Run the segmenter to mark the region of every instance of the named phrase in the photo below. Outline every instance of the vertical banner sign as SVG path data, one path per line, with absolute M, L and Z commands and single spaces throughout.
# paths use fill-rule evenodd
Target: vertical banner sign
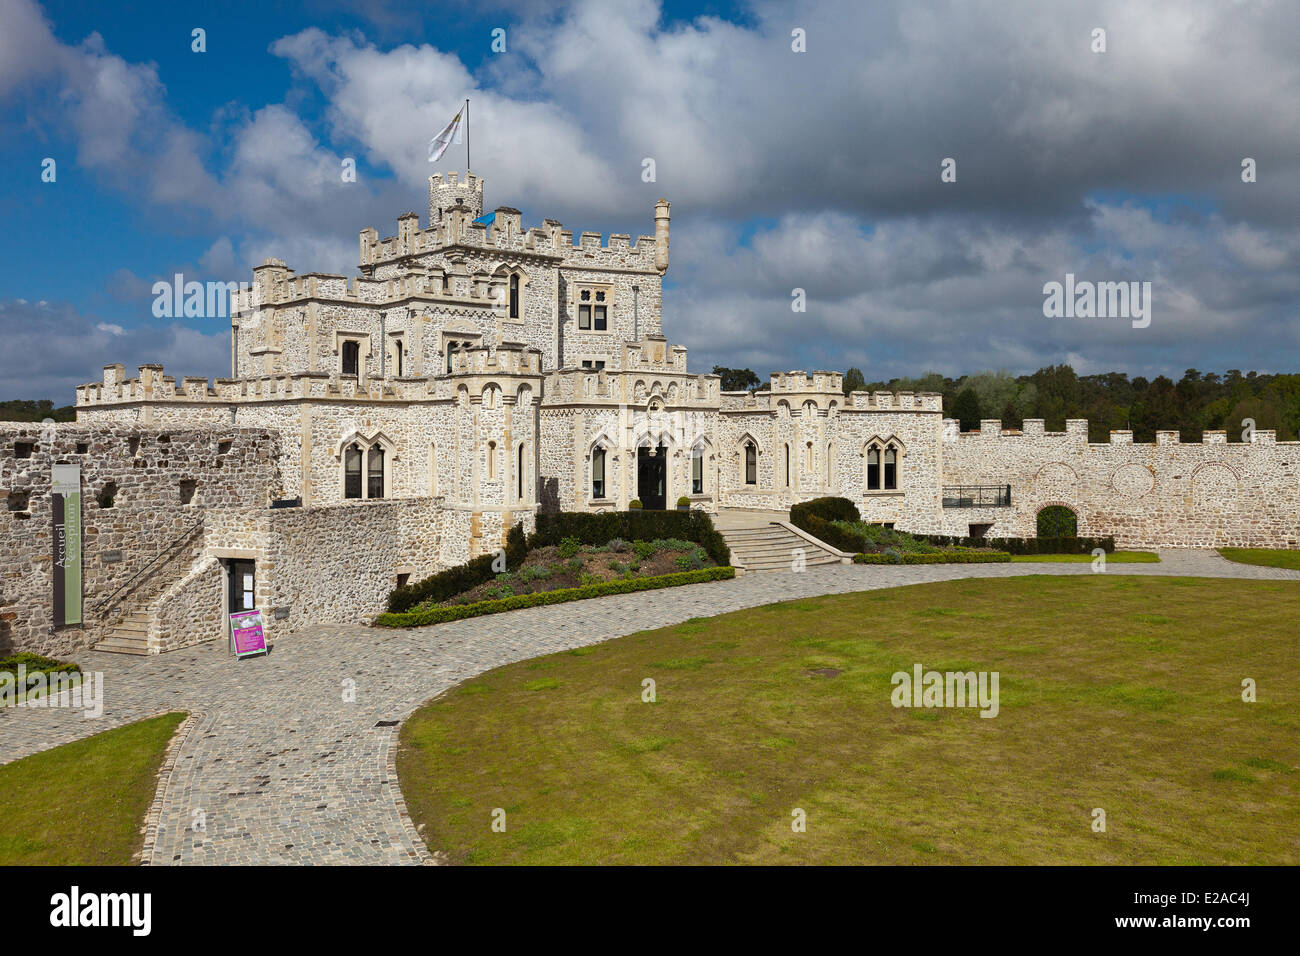
M 53 554 L 53 619 L 55 626 L 82 624 L 82 531 L 80 466 L 73 464 L 57 464 L 52 466 L 52 484 L 51 489 L 53 528 L 52 544 Z
M 260 609 L 230 613 L 231 633 L 236 659 L 267 652 Z

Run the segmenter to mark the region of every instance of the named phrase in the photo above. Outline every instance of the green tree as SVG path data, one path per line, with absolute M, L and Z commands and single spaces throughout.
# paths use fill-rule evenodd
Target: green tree
M 845 372 L 842 380 L 843 384 L 843 394 L 847 397 L 852 391 L 866 390 L 866 383 L 865 378 L 861 370 L 855 367 L 851 367 Z
M 982 416 L 982 411 L 979 397 L 973 388 L 967 387 L 958 393 L 952 407 L 951 417 L 959 420 L 962 431 L 969 431 L 978 430 Z
M 715 365 L 712 373 L 721 376 L 721 390 L 726 391 L 740 391 L 745 390 L 754 391 L 762 384 L 757 374 L 750 369 L 734 369 Z

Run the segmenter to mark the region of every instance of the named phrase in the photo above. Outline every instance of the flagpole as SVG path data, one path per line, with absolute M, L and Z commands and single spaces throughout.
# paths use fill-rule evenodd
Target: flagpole
M 470 170 L 470 146 L 469 123 L 469 98 L 467 98 L 465 108 L 466 112 L 465 121 L 466 168 L 467 178 Z

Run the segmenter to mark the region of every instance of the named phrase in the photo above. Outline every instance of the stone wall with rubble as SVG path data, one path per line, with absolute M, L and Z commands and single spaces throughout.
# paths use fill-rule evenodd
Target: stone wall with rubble
M 205 509 L 238 506 L 263 507 L 280 492 L 277 435 L 259 429 L 146 429 L 119 423 L 32 425 L 0 424 L 0 498 L 8 507 L 0 513 L 0 650 L 19 649 L 59 656 L 69 654 L 100 639 L 100 626 L 109 622 L 132 595 L 145 595 L 166 583 L 159 576 L 172 572 L 175 562 L 163 560 L 143 577 L 137 574 L 179 540 L 182 553 L 188 547 L 186 534 L 201 523 Z M 80 464 L 82 477 L 83 572 L 84 626 L 52 629 L 52 526 L 50 496 L 51 464 Z M 99 603 L 127 584 L 125 595 L 101 609 Z M 186 570 L 184 561 L 174 573 Z
M 984 421 L 979 432 L 958 434 L 955 422 L 947 421 L 943 446 L 943 485 L 1011 485 L 1011 507 L 1004 508 L 942 509 L 946 534 L 966 534 L 970 523 L 991 522 L 990 536 L 1034 536 L 1038 511 L 1049 505 L 1064 505 L 1076 512 L 1080 535 L 1114 535 L 1120 547 L 1300 547 L 1300 442 L 1278 442 L 1273 431 L 1257 431 L 1251 443 L 1228 443 L 1224 432 L 1206 432 L 1201 443 L 1180 443 L 1178 431 L 1161 431 L 1153 444 L 1135 444 L 1129 431 L 1112 432 L 1109 444 L 1089 443 L 1087 420 L 1068 420 L 1065 433 L 1046 432 L 1042 420 L 1027 420 L 1020 432 L 1002 429 L 999 421 Z

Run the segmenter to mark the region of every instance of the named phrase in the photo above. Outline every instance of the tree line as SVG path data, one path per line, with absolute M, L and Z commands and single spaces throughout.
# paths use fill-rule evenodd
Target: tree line
M 1187 369 L 1177 382 L 1163 375 L 1150 379 L 1121 372 L 1079 376 L 1070 365 L 1052 365 L 1027 375 L 1015 376 L 1002 369 L 953 378 L 932 372 L 916 377 L 867 382 L 860 368 L 849 368 L 843 375 L 844 394 L 857 390 L 933 392 L 942 394 L 945 416 L 960 420 L 962 431 L 977 430 L 982 419 L 999 419 L 1005 428 L 1021 428 L 1025 419 L 1044 419 L 1048 431 L 1063 431 L 1067 419 L 1088 419 L 1090 442 L 1107 442 L 1111 430 L 1132 430 L 1136 442 L 1154 442 L 1156 430 L 1178 430 L 1182 442 L 1199 442 L 1205 430 L 1225 430 L 1229 442 L 1241 442 L 1249 420 L 1256 430 L 1275 429 L 1279 440 L 1296 440 L 1300 432 L 1300 374 L 1266 374 L 1229 369 L 1224 374 Z M 752 370 L 715 367 L 713 371 L 723 377 L 723 390 L 756 389 L 761 383 Z
M 74 422 L 76 415 L 75 405 L 69 405 L 56 408 L 50 400 L 23 400 L 15 399 L 0 402 L 0 421 L 40 422 L 50 418 L 57 422 Z

